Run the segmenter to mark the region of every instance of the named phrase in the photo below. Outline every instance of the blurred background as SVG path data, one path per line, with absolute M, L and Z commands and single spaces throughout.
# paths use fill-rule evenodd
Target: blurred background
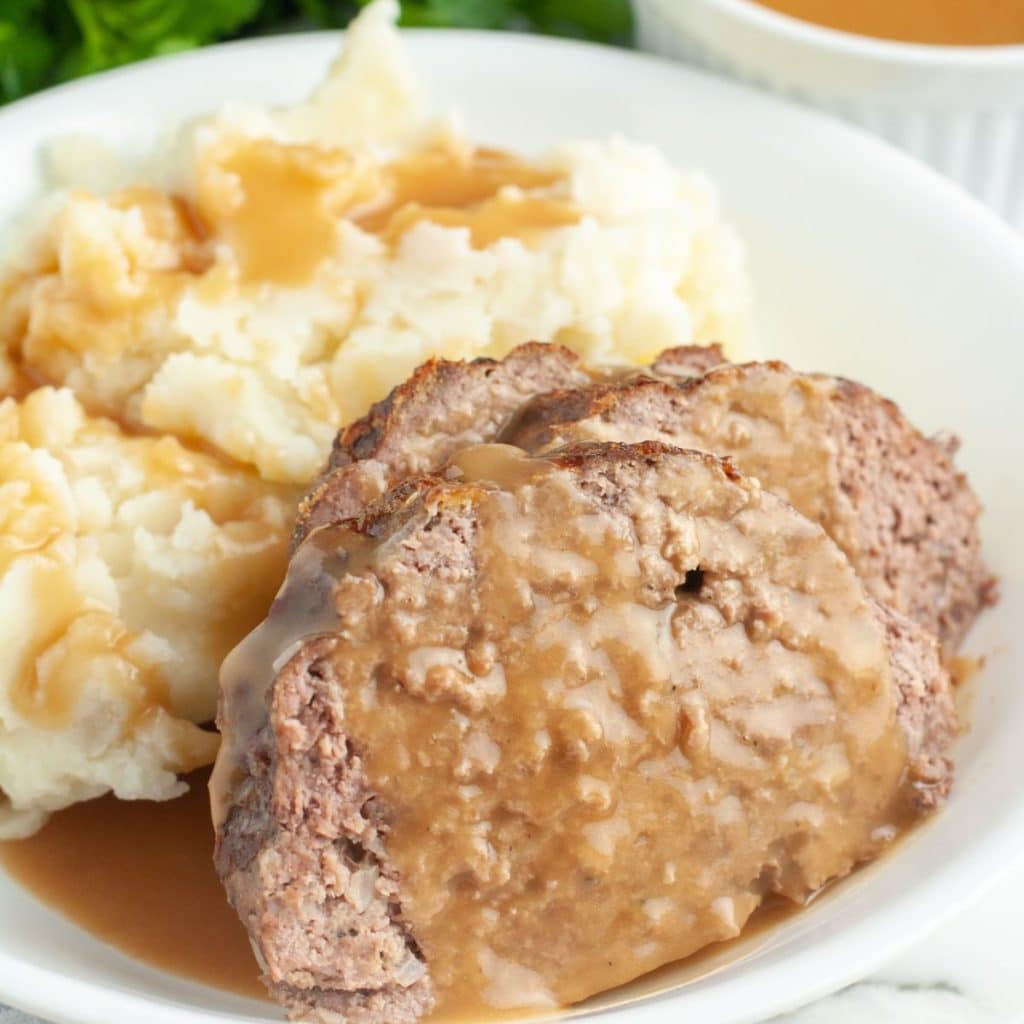
M 344 27 L 362 5 L 358 0 L 0 0 L 0 102 L 8 102 L 53 84 L 148 57 L 190 49 L 221 40 L 289 31 Z M 633 39 L 629 0 L 403 0 L 402 22 L 410 26 L 526 30 L 625 45 Z

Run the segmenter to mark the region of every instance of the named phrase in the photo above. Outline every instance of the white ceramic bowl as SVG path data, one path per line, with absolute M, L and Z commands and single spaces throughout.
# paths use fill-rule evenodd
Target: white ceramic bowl
M 758 1020 L 813 999 L 867 974 L 995 883 L 1024 851 L 1024 788 L 1020 784 L 1024 729 L 1024 630 L 1024 569 L 1020 557 L 1020 511 L 1024 506 L 1024 407 L 1019 394 L 1024 371 L 1020 326 L 1024 321 L 1024 243 L 985 208 L 920 164 L 849 127 L 718 78 L 627 52 L 536 38 L 470 33 L 411 33 L 411 54 L 439 104 L 460 106 L 475 137 L 529 151 L 557 141 L 621 131 L 658 144 L 680 167 L 703 166 L 720 184 L 724 208 L 747 240 L 765 351 L 804 366 L 853 375 L 894 396 L 925 430 L 951 425 L 964 437 L 961 462 L 988 506 L 983 528 L 987 555 L 1003 574 L 1003 604 L 985 616 L 970 640 L 970 650 L 990 655 L 979 688 L 973 728 L 960 745 L 957 783 L 949 807 L 885 858 L 788 921 L 721 959 L 703 962 L 704 974 L 667 996 L 608 1010 L 606 1024 L 733 1024 Z M 313 35 L 247 42 L 154 61 L 52 91 L 0 112 L 0 223 L 40 188 L 38 146 L 55 133 L 88 130 L 124 146 L 139 147 L 169 120 L 205 111 L 227 96 L 272 103 L 296 100 L 313 86 L 338 48 L 338 36 Z M 7 1002 L 61 1024 L 233 1024 L 281 1020 L 272 1007 L 203 987 L 132 961 L 80 931 L 0 874 L 0 1003 Z
M 1024 229 L 1024 45 L 984 47 L 933 46 L 872 39 L 809 24 L 747 0 L 634 0 L 639 44 L 651 52 L 699 64 L 814 105 L 855 122 L 922 158 L 984 200 L 1018 227 Z

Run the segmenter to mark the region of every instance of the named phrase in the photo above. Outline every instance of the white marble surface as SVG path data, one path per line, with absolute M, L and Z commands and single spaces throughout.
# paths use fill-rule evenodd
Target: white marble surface
M 775 1020 L 768 1024 L 1024 1024 L 1024 861 L 994 887 L 984 897 L 873 977 L 842 992 Z M 0 1007 L 0 1024 L 40 1024 L 34 1019 Z
M 770 1024 L 1024 1024 L 1024 860 L 965 912 L 959 914 L 870 979 L 829 998 L 777 1019 Z

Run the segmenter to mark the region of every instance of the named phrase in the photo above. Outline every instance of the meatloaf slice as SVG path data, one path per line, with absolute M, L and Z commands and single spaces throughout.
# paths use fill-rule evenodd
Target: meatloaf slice
M 773 891 L 799 901 L 869 857 L 943 792 L 953 713 L 935 645 L 917 628 L 875 606 L 840 550 L 817 525 L 718 458 L 650 444 L 582 444 L 533 459 L 506 445 L 470 447 L 439 474 L 408 479 L 353 520 L 316 530 L 297 551 L 268 619 L 225 662 L 218 722 L 224 737 L 211 786 L 217 835 L 216 866 L 250 936 L 271 993 L 294 1014 L 323 1022 L 406 1024 L 436 1005 L 468 1013 L 570 1003 L 737 933 L 762 898 Z
M 717 367 L 702 377 L 671 383 L 644 378 L 545 393 L 521 410 L 505 440 L 534 452 L 581 440 L 637 442 L 649 438 L 730 457 L 740 470 L 753 476 L 825 528 L 847 554 L 874 597 L 936 633 L 947 653 L 954 651 L 982 607 L 994 600 L 995 584 L 981 557 L 978 524 L 980 505 L 963 475 L 955 469 L 949 445 L 923 436 L 902 415 L 897 406 L 863 385 L 819 374 L 800 374 L 779 361 Z
M 472 361 L 429 360 L 363 417 L 338 433 L 325 474 L 300 506 L 293 542 L 297 545 L 310 530 L 323 523 L 356 515 L 364 506 L 407 475 L 432 471 L 464 445 L 493 442 L 528 400 L 549 390 L 589 386 L 599 379 L 622 377 L 624 368 L 585 369 L 575 354 L 562 346 L 531 342 L 517 347 L 500 361 L 482 357 Z M 676 347 L 661 353 L 651 370 L 657 375 L 671 380 L 698 375 L 726 360 L 720 345 Z

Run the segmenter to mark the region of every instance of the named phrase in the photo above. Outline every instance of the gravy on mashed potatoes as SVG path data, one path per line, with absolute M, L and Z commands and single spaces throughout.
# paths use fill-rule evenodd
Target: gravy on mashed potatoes
M 713 187 L 700 175 L 680 174 L 653 148 L 622 140 L 566 142 L 533 161 L 470 143 L 452 118 L 430 118 L 392 25 L 398 4 L 380 0 L 352 25 L 345 52 L 310 102 L 275 111 L 234 104 L 183 129 L 144 165 L 114 159 L 80 142 L 52 152 L 53 175 L 67 186 L 45 199 L 12 246 L 0 288 L 0 402 L 0 645 L 13 654 L 0 668 L 0 836 L 30 833 L 56 808 L 112 790 L 125 797 L 163 799 L 182 791 L 176 775 L 213 760 L 217 736 L 198 727 L 212 718 L 222 655 L 261 619 L 284 571 L 286 541 L 297 496 L 321 468 L 336 432 L 429 357 L 501 356 L 525 340 L 561 341 L 595 363 L 641 363 L 671 345 L 720 341 L 734 357 L 743 354 L 749 337 L 748 295 L 739 243 L 719 218 Z

